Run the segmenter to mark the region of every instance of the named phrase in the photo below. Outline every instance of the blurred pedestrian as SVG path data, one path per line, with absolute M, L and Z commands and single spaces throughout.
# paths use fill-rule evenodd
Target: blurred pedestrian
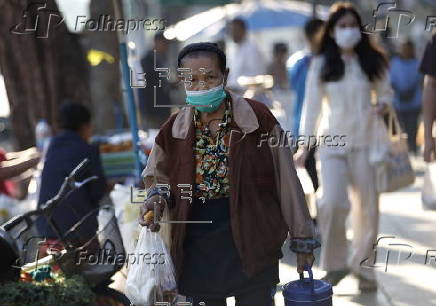
M 290 113 L 292 96 L 290 91 L 286 66 L 286 62 L 288 55 L 288 45 L 283 42 L 276 42 L 273 46 L 272 60 L 268 66 L 267 70 L 267 74 L 272 76 L 273 80 L 273 85 L 271 89 L 271 95 L 267 98 L 271 101 L 267 104 L 274 115 L 282 127 L 286 130 L 290 130 L 288 123 L 288 116 L 292 114 Z M 252 98 L 259 101 L 263 101 L 257 96 L 251 97 Z M 267 88 L 271 88 L 265 86 L 265 93 Z
M 226 90 L 228 72 L 225 55 L 214 43 L 193 43 L 179 51 L 178 66 L 191 69 L 193 79 L 190 87 L 186 86 L 186 102 L 193 107 L 183 108 L 161 127 L 143 176 L 147 192 L 147 199 L 141 210 L 140 223 L 155 231 L 159 230 L 159 225 L 144 217 L 156 207 L 160 217 L 164 209 L 169 209 L 169 213 L 177 223 L 172 223 L 171 254 L 175 266 L 179 292 L 193 299 L 193 306 L 203 302 L 209 306 L 226 305 L 226 297 L 235 296 L 237 305 L 246 306 L 260 305 L 267 306 L 272 304 L 276 285 L 279 281 L 278 267 L 282 244 L 290 232 L 291 250 L 297 253 L 298 272 L 302 272 L 305 264 L 311 266 L 314 259 L 312 252 L 319 244 L 313 237 L 313 227 L 305 201 L 304 194 L 294 167 L 289 146 L 268 146 L 267 136 L 259 144 L 262 135 L 269 135 L 274 138 L 280 137 L 282 130 L 277 121 L 265 105 L 253 100 L 245 99 Z M 155 184 L 168 184 L 170 189 L 169 197 Z M 183 221 L 206 221 L 206 223 L 184 223 Z
M 38 203 L 38 207 L 54 197 L 58 192 L 66 177 L 83 159 L 88 158 L 89 163 L 85 170 L 76 177 L 78 181 L 94 175 L 99 178 L 87 184 L 83 187 L 75 191 L 57 206 L 53 213 L 52 220 L 56 223 L 63 234 L 86 215 L 97 208 L 106 190 L 106 181 L 104 176 L 98 148 L 88 143 L 92 133 L 91 113 L 84 105 L 73 103 L 67 103 L 60 106 L 59 119 L 62 130 L 59 134 L 53 137 L 47 150 L 41 180 L 41 186 Z M 87 221 L 74 232 L 75 239 L 83 243 L 95 236 L 97 228 L 96 215 L 92 215 Z M 39 217 L 37 221 L 37 227 L 41 236 L 46 238 L 48 244 L 58 244 L 58 235 L 49 225 L 44 217 Z
M 290 88 L 294 91 L 295 97 L 293 105 L 292 127 L 292 135 L 297 139 L 298 139 L 301 116 L 305 94 L 306 80 L 311 60 L 316 52 L 316 43 L 324 22 L 319 19 L 311 19 L 304 25 L 304 31 L 307 42 L 307 48 L 296 52 L 289 58 L 287 64 L 290 84 Z M 310 148 L 310 150 L 304 165 L 311 179 L 315 192 L 319 186 L 315 157 L 316 147 Z
M 159 129 L 162 124 L 167 120 L 170 114 L 170 107 L 161 107 L 163 106 L 172 104 L 169 91 L 170 91 L 170 84 L 168 80 L 159 76 L 160 72 L 155 69 L 158 68 L 168 68 L 169 65 L 167 57 L 169 46 L 169 41 L 164 37 L 162 32 L 157 32 L 154 37 L 153 46 L 150 50 L 149 49 L 141 61 L 141 65 L 145 74 L 144 77 L 146 81 L 146 87 L 139 90 L 139 104 L 142 121 L 142 125 L 144 129 Z M 154 88 L 156 85 L 156 93 L 155 95 Z
M 410 151 L 416 154 L 417 150 L 416 138 L 418 123 L 418 119 L 421 107 L 422 92 L 421 88 L 422 80 L 422 76 L 419 72 L 419 62 L 415 56 L 415 48 L 413 42 L 409 40 L 401 42 L 399 49 L 399 54 L 392 59 L 390 69 L 390 75 L 392 87 L 395 93 L 393 103 L 403 130 L 408 134 L 408 146 Z
M 288 75 L 287 76 L 286 62 L 288 55 L 288 47 L 286 43 L 278 42 L 273 45 L 273 58 L 267 69 L 267 74 L 274 76 L 273 77 L 273 89 L 280 89 L 285 90 L 289 88 Z
M 227 88 L 234 91 L 237 93 L 242 94 L 244 89 L 237 81 L 240 76 L 253 76 L 266 74 L 266 66 L 263 54 L 261 52 L 255 42 L 249 38 L 247 26 L 244 20 L 240 18 L 234 18 L 230 24 L 230 33 L 233 43 L 227 44 L 228 64 L 230 69 Z
M 373 269 L 364 267 L 361 263 L 373 256 L 373 246 L 377 238 L 379 214 L 378 206 L 379 200 L 374 178 L 376 173 L 369 161 L 369 149 L 371 145 L 372 125 L 372 116 L 384 114 L 393 97 L 393 93 L 390 84 L 386 58 L 370 41 L 369 36 L 361 31 L 362 24 L 360 15 L 350 3 L 338 3 L 332 6 L 318 49 L 319 56 L 313 58 L 307 77 L 305 100 L 303 107 L 301 123 L 301 134 L 307 138 L 311 135 L 322 135 L 325 142 L 319 144 L 320 169 L 322 193 L 317 203 L 319 224 L 323 243 L 320 266 L 328 272 L 324 279 L 335 285 L 349 273 L 349 268 L 359 279 L 359 290 L 364 291 L 376 290 L 377 286 Z M 353 236 L 351 256 L 348 258 L 345 220 L 350 210 L 349 194 L 351 195 Z M 302 167 L 309 151 L 305 147 L 301 147 L 296 156 L 297 163 Z M 372 108 L 371 93 L 374 89 L 378 102 L 377 107 Z M 346 136 L 344 144 L 335 143 L 332 138 Z M 349 186 L 352 192 L 348 194 Z
M 436 120 L 436 44 L 436 34 L 433 32 L 432 41 L 427 45 L 420 69 L 425 76 L 424 82 L 423 103 L 424 134 L 424 160 L 427 162 L 436 161 L 436 148 L 434 130 L 434 124 Z

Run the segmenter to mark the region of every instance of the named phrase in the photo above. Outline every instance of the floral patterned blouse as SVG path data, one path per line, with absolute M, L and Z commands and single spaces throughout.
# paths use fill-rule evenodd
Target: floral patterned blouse
M 195 187 L 194 196 L 204 201 L 210 199 L 229 197 L 229 187 L 230 189 L 228 170 L 228 159 L 230 132 L 230 123 L 232 119 L 230 99 L 227 99 L 225 112 L 221 123 L 228 123 L 220 125 L 215 138 L 212 135 L 207 124 L 202 123 L 200 119 L 200 115 L 199 111 L 195 109 L 194 114 L 195 133 L 194 150 L 196 165 Z

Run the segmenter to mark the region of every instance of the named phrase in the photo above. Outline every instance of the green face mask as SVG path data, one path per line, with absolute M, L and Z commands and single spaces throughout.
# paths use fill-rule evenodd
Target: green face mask
M 212 112 L 216 111 L 224 100 L 226 96 L 226 91 L 225 93 L 223 84 L 208 90 L 192 91 L 186 91 L 186 103 L 193 106 L 201 112 Z

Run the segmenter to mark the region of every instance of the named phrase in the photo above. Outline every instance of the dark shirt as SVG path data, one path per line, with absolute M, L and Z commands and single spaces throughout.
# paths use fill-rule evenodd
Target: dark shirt
M 181 278 L 178 284 L 179 291 L 182 295 L 221 299 L 230 296 L 234 296 L 254 292 L 259 288 L 268 286 L 272 287 L 279 283 L 279 260 L 283 255 L 279 249 L 274 261 L 251 278 L 244 271 L 241 260 L 232 235 L 230 216 L 229 198 L 209 199 L 204 202 L 195 198 L 190 208 L 189 221 L 211 221 L 211 223 L 191 223 L 186 226 L 186 238 L 183 245 L 184 257 Z
M 423 74 L 430 75 L 434 77 L 436 77 L 436 34 L 432 36 L 432 40 L 427 46 L 422 60 L 420 70 Z
M 57 194 L 65 178 L 83 159 L 88 158 L 89 160 L 87 167 L 76 176 L 78 182 L 95 174 L 99 179 L 88 183 L 72 193 L 62 202 L 58 205 L 53 214 L 53 219 L 60 228 L 63 234 L 84 216 L 97 208 L 99 202 L 103 196 L 105 191 L 106 182 L 103 172 L 98 148 L 87 143 L 76 133 L 72 131 L 65 131 L 53 138 L 47 151 L 41 181 L 41 186 L 38 203 L 38 207 Z M 97 223 L 96 214 L 91 214 L 94 216 L 87 219 L 87 223 L 79 228 L 77 234 L 82 239 L 88 239 L 94 235 L 97 228 Z M 44 218 L 40 217 L 37 221 L 37 226 L 41 235 L 47 238 L 57 239 L 58 237 L 48 224 Z

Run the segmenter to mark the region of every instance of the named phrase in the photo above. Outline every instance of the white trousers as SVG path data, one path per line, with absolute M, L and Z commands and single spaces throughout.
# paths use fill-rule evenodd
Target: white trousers
M 374 263 L 374 257 L 373 246 L 376 241 L 378 232 L 379 212 L 378 204 L 379 196 L 376 190 L 374 169 L 369 162 L 368 148 L 353 149 L 346 152 L 338 152 L 334 150 L 320 148 L 319 153 L 321 168 L 321 188 L 317 202 L 318 210 L 318 219 L 322 240 L 320 264 L 321 268 L 327 271 L 331 271 L 349 268 L 352 272 L 374 280 L 374 269 L 367 266 Z M 352 250 L 348 253 L 346 234 L 346 219 L 350 211 L 353 233 Z M 366 259 L 365 263 L 361 264 Z

